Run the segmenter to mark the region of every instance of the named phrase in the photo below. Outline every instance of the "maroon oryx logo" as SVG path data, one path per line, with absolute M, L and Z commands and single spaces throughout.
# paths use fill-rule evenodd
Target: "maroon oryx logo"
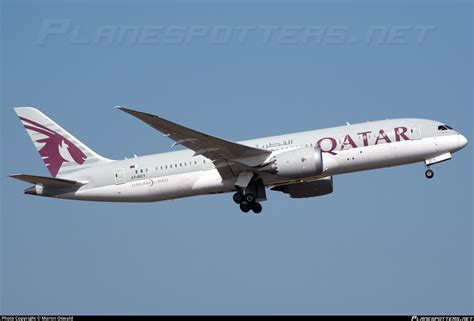
M 52 176 L 54 177 L 58 174 L 59 170 L 64 162 L 74 162 L 80 165 L 83 164 L 87 157 L 81 150 L 70 141 L 61 135 L 42 125 L 26 118 L 20 117 L 21 120 L 28 124 L 24 124 L 25 128 L 44 135 L 47 137 L 35 140 L 36 143 L 45 144 L 40 148 L 38 150 Z

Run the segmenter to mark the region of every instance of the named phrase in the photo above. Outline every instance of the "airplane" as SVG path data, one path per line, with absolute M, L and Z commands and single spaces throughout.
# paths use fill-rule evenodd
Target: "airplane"
M 333 192 L 333 177 L 343 174 L 421 162 L 426 166 L 425 177 L 431 179 L 435 176 L 431 166 L 451 159 L 452 154 L 464 148 L 468 143 L 466 137 L 444 123 L 431 120 L 410 118 L 375 121 L 283 135 L 237 142 L 230 141 L 188 128 L 155 115 L 123 107 L 116 108 L 141 120 L 173 141 L 173 146 L 185 146 L 183 150 L 121 160 L 111 160 L 96 153 L 40 111 L 32 107 L 18 107 L 14 109 L 38 151 L 52 177 L 21 174 L 14 174 L 9 176 L 34 185 L 25 190 L 26 194 L 63 199 L 112 202 L 154 202 L 201 195 L 233 193 L 233 200 L 245 214 L 251 211 L 257 214 L 262 212 L 262 202 L 267 200 L 266 189 L 288 194 L 292 198 L 308 198 L 326 195 Z

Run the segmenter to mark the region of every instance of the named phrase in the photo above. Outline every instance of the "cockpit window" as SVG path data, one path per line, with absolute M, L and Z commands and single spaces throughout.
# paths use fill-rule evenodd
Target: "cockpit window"
M 443 125 L 448 129 L 453 130 L 453 128 L 447 125 Z
M 442 131 L 446 131 L 447 129 L 445 126 L 441 125 L 439 127 L 438 125 L 438 130 Z

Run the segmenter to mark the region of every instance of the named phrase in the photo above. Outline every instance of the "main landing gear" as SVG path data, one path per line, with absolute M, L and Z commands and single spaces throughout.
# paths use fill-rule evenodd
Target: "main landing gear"
M 236 204 L 239 204 L 241 211 L 245 213 L 252 211 L 257 214 L 260 214 L 262 211 L 262 205 L 259 203 L 266 200 L 266 196 L 265 187 L 261 179 L 255 179 L 253 173 L 247 173 L 243 172 L 239 177 L 239 179 L 236 183 L 237 192 L 233 195 L 233 199 Z
M 240 204 L 240 208 L 242 212 L 247 213 L 251 210 L 256 214 L 260 214 L 261 213 L 263 209 L 261 204 L 257 202 L 256 203 L 256 199 L 255 195 L 251 194 L 245 194 L 245 195 L 240 191 L 233 195 L 233 199 L 235 203 Z

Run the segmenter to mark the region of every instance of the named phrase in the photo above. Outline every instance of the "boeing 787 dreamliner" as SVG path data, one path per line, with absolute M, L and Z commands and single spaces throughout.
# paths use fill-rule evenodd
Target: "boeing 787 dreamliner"
M 122 160 L 112 160 L 99 155 L 65 130 L 40 111 L 31 107 L 19 107 L 15 110 L 52 177 L 20 174 L 10 176 L 34 185 L 25 190 L 26 194 L 65 199 L 116 202 L 153 202 L 201 195 L 233 192 L 233 201 L 239 205 L 242 211 L 260 213 L 262 209 L 261 202 L 267 200 L 266 189 L 285 193 L 294 198 L 305 198 L 325 195 L 333 192 L 333 177 L 342 174 L 421 162 L 426 165 L 425 175 L 429 179 L 433 178 L 432 165 L 451 159 L 452 155 L 466 146 L 468 141 L 463 135 L 444 123 L 432 120 L 408 118 L 377 121 L 295 133 L 238 142 L 234 142 L 191 129 L 152 114 L 121 107 L 117 108 L 139 119 L 174 141 L 173 146 L 182 145 L 184 150 Z

